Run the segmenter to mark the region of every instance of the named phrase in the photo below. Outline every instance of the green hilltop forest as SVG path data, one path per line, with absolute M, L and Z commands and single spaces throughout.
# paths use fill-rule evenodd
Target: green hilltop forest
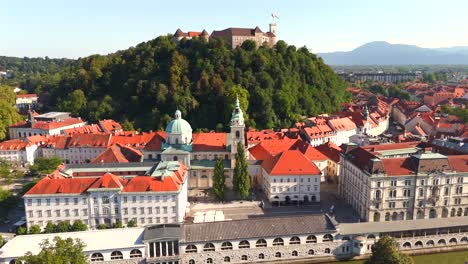
M 203 39 L 183 40 L 176 44 L 170 36 L 161 36 L 155 39 L 109 55 L 93 55 L 73 61 L 63 60 L 52 63 L 53 71 L 43 70 L 18 78 L 19 84 L 31 92 L 50 94 L 50 110 L 69 111 L 90 121 L 106 118 L 111 118 L 123 122 L 125 128 L 130 129 L 154 130 L 164 128 L 171 119 L 176 109 L 181 109 L 184 118 L 190 122 L 194 129 L 210 129 L 223 130 L 227 129 L 235 97 L 239 96 L 242 108 L 247 112 L 246 121 L 247 125 L 260 129 L 286 127 L 305 116 L 338 110 L 341 102 L 350 100 L 350 96 L 345 90 L 345 85 L 323 61 L 304 47 L 298 49 L 280 40 L 272 49 L 265 46 L 256 49 L 255 42 L 247 41 L 240 47 L 232 49 L 221 40 L 217 39 L 207 42 Z M 55 65 L 63 65 L 60 71 L 55 70 Z

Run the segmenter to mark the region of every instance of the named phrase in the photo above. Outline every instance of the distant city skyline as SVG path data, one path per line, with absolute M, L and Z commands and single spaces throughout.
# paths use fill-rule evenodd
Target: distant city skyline
M 279 1 L 267 0 L 247 1 L 242 0 L 225 2 L 211 0 L 201 1 L 153 1 L 145 0 L 132 2 L 119 0 L 113 1 L 96 1 L 86 0 L 75 2 L 52 0 L 38 1 L 26 0 L 22 1 L 8 1 L 2 4 L 2 10 L 0 36 L 0 56 L 70 58 L 84 57 L 94 54 L 108 54 L 166 34 L 173 34 L 178 27 L 184 31 L 200 31 L 205 29 L 209 32 L 230 27 L 258 27 L 267 32 L 272 12 L 278 16 L 278 38 L 298 47 L 307 46 L 313 53 L 339 51 L 349 51 L 359 46 L 372 41 L 386 41 L 390 43 L 415 45 L 425 48 L 434 48 L 458 46 L 468 46 L 467 22 L 465 13 L 468 8 L 468 1 L 460 0 L 447 0 L 443 2 L 434 0 L 416 0 L 412 1 L 394 0 L 371 1 L 367 0 L 346 1 L 342 0 L 318 1 Z

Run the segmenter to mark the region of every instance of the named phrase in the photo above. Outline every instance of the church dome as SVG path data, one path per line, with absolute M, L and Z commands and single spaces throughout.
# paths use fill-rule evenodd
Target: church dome
M 177 110 L 175 113 L 175 119 L 170 122 L 167 126 L 165 132 L 171 134 L 178 134 L 191 133 L 192 131 L 191 125 L 185 120 L 181 118 L 181 111 Z

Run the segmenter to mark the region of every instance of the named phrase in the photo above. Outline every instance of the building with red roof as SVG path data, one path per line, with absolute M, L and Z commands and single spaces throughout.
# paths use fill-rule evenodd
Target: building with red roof
M 15 107 L 17 108 L 20 113 L 25 113 L 29 110 L 35 110 L 37 106 L 38 102 L 38 98 L 39 98 L 37 94 L 17 94 L 16 97 Z
M 1 142 L 0 143 L 0 159 L 7 161 L 11 164 L 16 166 L 20 166 L 33 165 L 37 154 L 36 152 L 37 148 L 36 144 L 18 139 L 13 139 Z
M 120 163 L 139 162 L 143 162 L 143 155 L 141 151 L 132 147 L 122 145 L 118 143 L 109 147 L 90 162 L 93 163 Z
M 468 216 L 468 201 L 464 198 L 468 192 L 468 155 L 443 155 L 433 150 L 420 142 L 409 142 L 397 144 L 384 144 L 372 146 L 360 147 L 348 144 L 341 153 L 341 172 L 339 184 L 339 193 L 359 214 L 362 220 L 376 222 L 380 221 L 422 219 L 445 217 Z
M 249 149 L 250 155 L 255 162 L 251 162 L 249 168 L 251 176 L 255 177 L 254 181 L 260 184 L 268 198 L 271 202 L 282 203 L 288 203 L 293 201 L 310 202 L 315 202 L 320 200 L 320 191 L 321 171 L 309 157 L 321 160 L 324 156 L 321 153 L 313 151 L 311 146 L 299 140 L 284 139 L 282 140 L 267 140 L 260 143 Z
M 150 224 L 179 223 L 183 221 L 187 204 L 187 192 L 188 168 L 179 162 L 173 161 L 169 162 L 160 162 L 155 165 L 144 175 L 122 177 L 109 172 L 99 177 L 64 177 L 59 173 L 55 173 L 42 179 L 24 195 L 27 226 L 38 225 L 43 229 L 50 220 L 54 223 L 61 221 L 73 221 L 81 220 L 93 230 L 100 224 L 111 226 L 118 221 L 128 224 L 129 220 L 134 220 L 138 226 L 144 226 Z
M 28 120 L 20 122 L 14 124 L 9 127 L 9 136 L 11 139 L 18 138 L 25 138 L 29 136 L 40 135 L 57 135 L 62 134 L 66 130 L 85 126 L 88 123 L 80 118 L 74 118 L 70 117 L 70 113 L 60 112 L 51 112 L 39 115 L 35 115 L 30 110 Z

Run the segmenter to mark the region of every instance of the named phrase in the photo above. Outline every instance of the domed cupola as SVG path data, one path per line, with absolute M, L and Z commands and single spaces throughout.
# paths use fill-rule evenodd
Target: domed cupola
M 180 110 L 175 111 L 175 119 L 170 122 L 167 126 L 165 131 L 166 135 L 166 144 L 190 144 L 192 141 L 192 130 L 191 126 L 187 121 L 182 118 L 182 114 Z

